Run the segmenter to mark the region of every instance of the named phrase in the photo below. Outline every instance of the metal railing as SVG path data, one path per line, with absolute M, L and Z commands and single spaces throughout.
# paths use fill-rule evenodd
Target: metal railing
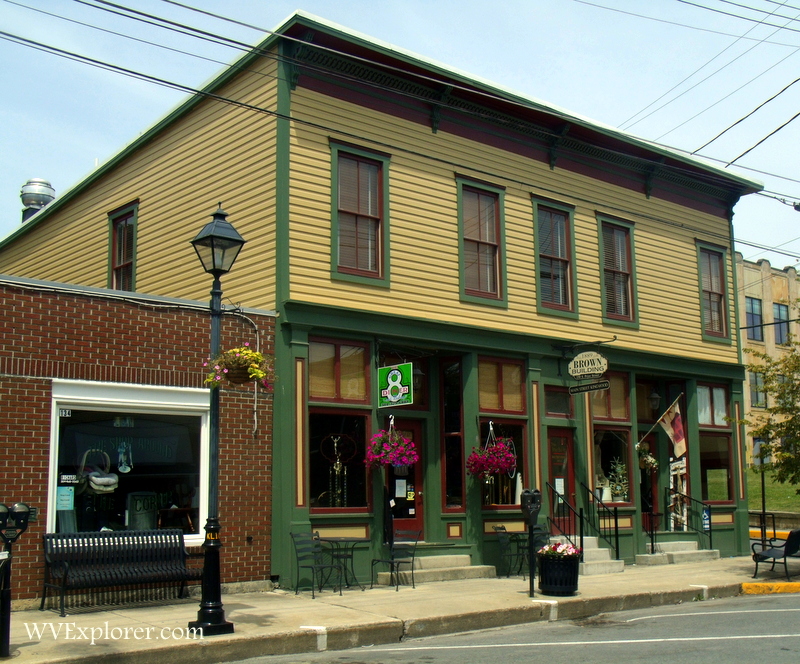
M 549 500 L 550 512 L 548 519 L 552 532 L 566 538 L 570 543 L 583 551 L 584 545 L 584 516 L 583 509 L 576 510 L 569 502 L 565 496 L 557 491 L 550 483 L 546 482 Z M 583 552 L 580 559 L 583 560 Z
M 710 505 L 675 490 L 670 487 L 665 487 L 666 523 L 667 530 L 690 530 L 700 535 L 699 540 L 701 545 L 707 537 L 707 546 L 700 548 L 713 549 L 713 540 Z
M 777 538 L 777 534 L 775 514 L 770 512 L 754 511 L 748 511 L 748 517 L 758 517 L 758 526 L 762 543 L 766 544 L 769 541 Z M 768 537 L 768 523 L 771 519 L 771 525 L 772 535 Z
M 618 508 L 608 506 L 591 490 L 583 482 L 579 482 L 584 491 L 584 503 L 587 507 L 584 515 L 586 523 L 593 533 L 605 541 L 614 552 L 614 559 L 619 560 L 619 533 Z

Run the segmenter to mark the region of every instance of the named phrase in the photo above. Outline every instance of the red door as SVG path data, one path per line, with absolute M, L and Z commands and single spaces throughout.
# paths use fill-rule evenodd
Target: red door
M 388 465 L 387 472 L 387 489 L 393 517 L 393 525 L 395 532 L 400 530 L 423 531 L 424 537 L 423 504 L 423 462 L 422 427 L 420 422 L 416 420 L 396 420 L 395 425 L 397 431 L 414 442 L 420 459 L 417 463 L 407 469 L 397 468 Z
M 561 429 L 549 428 L 548 433 L 548 442 L 550 459 L 549 468 L 550 485 L 562 496 L 551 502 L 551 517 L 556 527 L 556 532 L 570 533 L 572 529 L 570 525 L 570 511 L 565 503 L 575 505 L 575 494 L 573 448 L 573 433 L 571 429 Z

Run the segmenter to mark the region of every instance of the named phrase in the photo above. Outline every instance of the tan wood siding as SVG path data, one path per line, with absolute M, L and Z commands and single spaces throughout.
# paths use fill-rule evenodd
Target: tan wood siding
M 295 122 L 292 138 L 292 182 L 290 260 L 292 273 L 291 298 L 299 300 L 567 339 L 600 339 L 618 335 L 617 346 L 717 361 L 737 362 L 735 331 L 733 344 L 702 342 L 696 239 L 724 246 L 729 224 L 721 219 L 570 172 L 461 138 L 362 108 L 300 88 L 293 95 L 293 115 L 331 128 L 330 132 Z M 330 279 L 330 137 L 390 154 L 391 289 Z M 508 309 L 502 309 L 459 301 L 456 172 L 505 187 Z M 579 321 L 537 313 L 532 194 L 575 205 L 575 242 Z M 633 221 L 637 273 L 639 330 L 602 323 L 597 211 Z M 733 297 L 732 254 L 728 254 L 728 294 Z M 365 136 L 356 142 L 353 135 Z
M 226 299 L 268 309 L 275 306 L 275 251 L 275 219 L 275 181 L 276 121 L 273 114 L 259 112 L 207 99 L 135 152 L 28 234 L 17 240 L 0 255 L 0 272 L 101 287 L 107 286 L 108 256 L 108 212 L 138 199 L 137 258 L 137 292 L 201 299 L 208 297 L 209 277 L 203 273 L 189 243 L 221 202 L 236 228 L 248 242 L 232 273 L 222 280 Z M 276 62 L 264 59 L 245 76 L 236 77 L 217 94 L 273 111 L 277 110 Z

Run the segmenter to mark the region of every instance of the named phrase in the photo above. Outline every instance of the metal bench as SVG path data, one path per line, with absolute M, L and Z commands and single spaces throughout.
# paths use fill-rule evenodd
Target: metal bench
M 782 540 L 770 539 L 770 548 L 765 548 L 759 541 L 752 544 L 753 559 L 756 563 L 755 572 L 752 578 L 756 578 L 758 573 L 758 567 L 760 562 L 771 562 L 773 571 L 777 562 L 782 562 L 784 566 L 787 580 L 790 580 L 787 563 L 787 557 L 796 557 L 800 548 L 800 529 L 790 532 L 783 544 L 775 545 Z
M 65 617 L 65 594 L 67 590 L 98 588 L 109 588 L 141 584 L 181 582 L 179 596 L 183 596 L 187 581 L 202 579 L 202 569 L 189 568 L 186 564 L 187 555 L 184 545 L 182 529 L 166 529 L 165 530 L 50 533 L 43 535 L 45 570 L 42 600 L 39 610 L 44 610 L 49 587 L 60 592 L 60 616 Z

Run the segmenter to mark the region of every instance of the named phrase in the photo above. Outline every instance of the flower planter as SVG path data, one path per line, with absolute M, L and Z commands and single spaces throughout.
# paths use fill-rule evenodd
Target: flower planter
M 567 596 L 577 593 L 580 561 L 580 556 L 570 556 L 556 557 L 538 555 L 537 560 L 539 579 L 539 589 L 541 593 L 546 595 Z
M 224 376 L 229 383 L 236 384 L 243 384 L 249 382 L 251 379 L 248 367 L 236 367 L 228 370 L 224 375 Z

